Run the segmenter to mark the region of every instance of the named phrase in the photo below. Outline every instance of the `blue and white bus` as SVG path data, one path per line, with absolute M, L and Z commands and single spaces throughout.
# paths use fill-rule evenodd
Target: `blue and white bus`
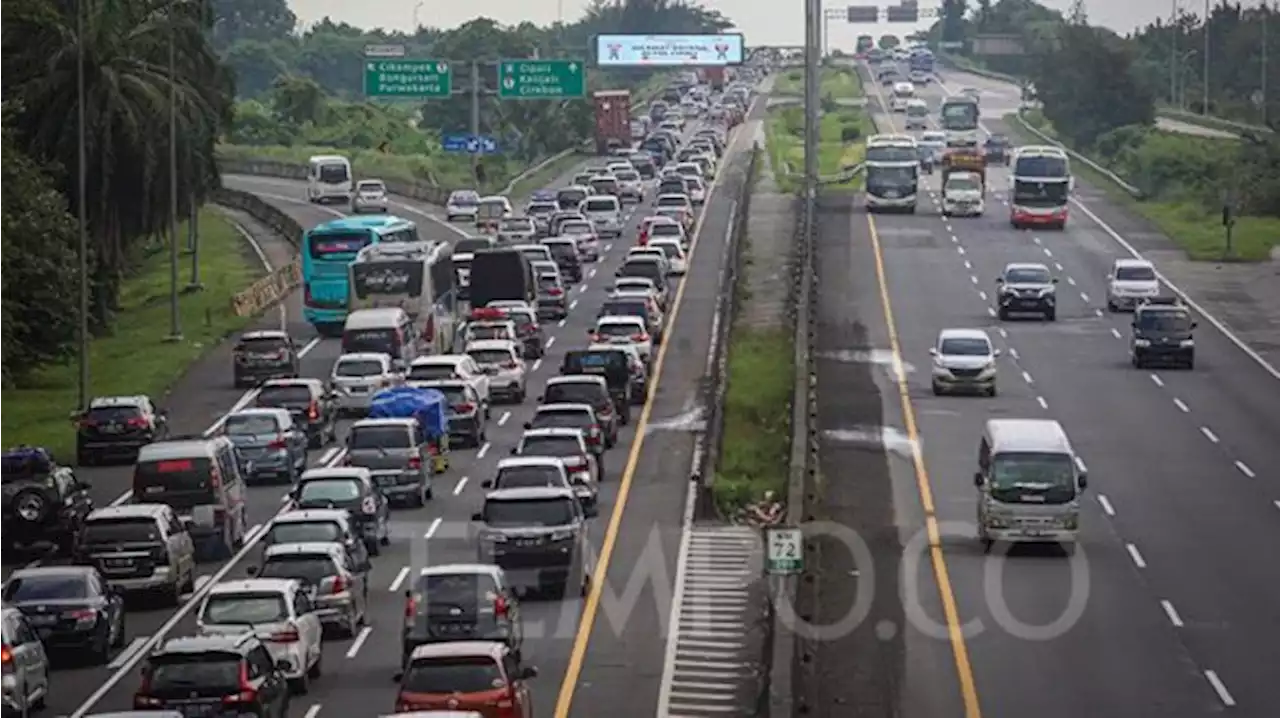
M 396 216 L 360 216 L 342 218 L 320 224 L 304 234 L 302 246 L 302 279 L 304 290 L 303 316 L 323 335 L 332 336 L 340 335 L 349 310 L 349 265 L 364 247 L 383 242 L 416 243 L 420 241 L 417 226 L 412 222 Z

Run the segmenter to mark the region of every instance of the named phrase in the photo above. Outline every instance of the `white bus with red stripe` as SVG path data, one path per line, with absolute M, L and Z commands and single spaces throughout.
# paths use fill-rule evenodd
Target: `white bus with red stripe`
M 1011 225 L 1015 228 L 1040 227 L 1063 229 L 1067 221 L 1070 196 L 1074 183 L 1070 170 L 1069 158 L 1061 148 L 1052 146 L 1024 146 L 1016 149 L 1010 164 L 1011 172 L 1009 204 Z

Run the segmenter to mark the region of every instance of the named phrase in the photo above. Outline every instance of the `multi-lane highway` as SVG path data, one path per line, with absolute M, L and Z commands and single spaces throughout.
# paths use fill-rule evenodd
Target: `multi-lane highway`
M 1209 715 L 1274 716 L 1280 699 L 1280 566 L 1269 554 L 1280 540 L 1280 376 L 1212 317 L 1200 313 L 1195 371 L 1134 370 L 1127 361 L 1128 316 L 1105 311 L 1105 277 L 1114 259 L 1170 245 L 1148 234 L 1138 243 L 1091 206 L 1097 190 L 1080 183 L 1065 231 L 1021 231 L 1009 227 L 1006 168 L 989 168 L 986 217 L 947 219 L 938 211 L 940 174 L 924 178 L 926 200 L 915 215 L 868 215 L 859 206 L 824 210 L 818 242 L 822 332 L 819 338 L 824 472 L 873 477 L 887 472 L 890 489 L 867 500 L 899 528 L 905 626 L 876 626 L 882 642 L 896 641 L 906 658 L 890 677 L 904 716 L 1205 716 Z M 990 417 L 1052 418 L 1061 422 L 1089 470 L 1080 551 L 1070 560 L 1054 550 L 985 556 L 975 536 L 977 448 L 982 423 Z M 930 348 L 946 327 L 983 327 L 1002 351 L 997 398 L 934 397 L 930 389 Z M 998 322 L 994 309 L 994 280 L 1007 262 L 1043 262 L 1060 278 L 1058 322 Z M 1018 104 L 1014 89 L 955 72 L 923 93 L 932 107 L 962 86 L 980 88 L 984 115 L 1000 117 Z M 902 127 L 883 113 L 876 118 L 881 132 Z M 868 458 L 867 444 L 879 444 L 884 458 Z M 873 384 L 881 406 L 860 393 Z M 1006 133 L 1000 122 L 986 122 L 986 132 Z M 887 558 L 875 568 L 896 568 L 898 561 Z
M 702 409 L 696 403 L 708 354 L 718 277 L 737 194 L 745 180 L 744 130 L 737 130 L 701 218 L 690 268 L 669 318 L 668 339 L 660 351 L 649 401 L 606 459 L 607 477 L 601 487 L 601 512 L 590 533 L 600 566 L 589 597 L 558 602 L 531 601 L 525 605 L 526 656 L 541 670 L 533 690 L 536 714 L 566 716 L 606 710 L 624 694 L 637 715 L 655 713 L 667 656 L 666 635 L 682 531 L 686 525 L 693 437 Z M 325 675 L 293 703 L 292 715 L 371 716 L 392 709 L 404 591 L 413 569 L 429 563 L 475 560 L 469 518 L 483 498 L 480 485 L 514 446 L 531 415 L 543 382 L 557 373 L 563 352 L 583 344 L 615 271 L 635 239 L 635 225 L 654 201 L 652 186 L 646 204 L 629 209 L 625 236 L 606 244 L 602 262 L 589 266 L 583 283 L 573 288 L 570 318 L 547 325 L 547 356 L 531 365 L 529 400 L 523 405 L 495 406 L 487 443 L 477 449 L 453 452 L 451 470 L 438 481 L 435 499 L 425 508 L 394 513 L 394 542 L 375 560 L 370 579 L 371 623 L 352 639 L 326 642 L 323 661 Z M 194 630 L 194 611 L 208 583 L 243 575 L 259 553 L 253 540 L 284 505 L 287 486 L 263 486 L 250 488 L 251 541 L 230 563 L 203 565 L 196 591 L 176 610 L 134 606 L 127 618 L 127 647 L 105 667 L 72 668 L 54 673 L 50 709 L 55 716 L 128 709 L 138 682 L 138 660 L 160 636 L 184 635 Z M 163 403 L 176 433 L 215 432 L 220 416 L 252 398 L 231 388 L 229 351 L 221 348 L 199 363 Z M 228 187 L 256 193 L 308 227 L 342 214 L 341 209 L 307 204 L 301 183 L 264 177 L 225 177 Z M 302 374 L 325 378 L 340 351 L 337 340 L 320 338 L 302 320 L 297 296 L 288 301 L 286 324 L 304 346 Z M 449 242 L 464 233 L 440 220 L 439 208 L 396 197 L 391 210 L 417 222 L 424 236 Z M 131 467 L 86 469 L 98 506 L 129 500 Z M 340 462 L 345 422 L 335 444 L 311 453 L 312 467 Z M 281 318 L 274 313 L 262 322 L 277 325 Z M 551 187 L 567 184 L 569 174 Z

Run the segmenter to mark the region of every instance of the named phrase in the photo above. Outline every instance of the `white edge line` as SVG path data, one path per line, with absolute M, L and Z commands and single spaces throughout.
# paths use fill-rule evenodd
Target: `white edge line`
M 320 712 L 322 708 L 322 703 L 315 703 L 308 707 L 308 708 L 304 714 L 304 718 L 315 718 Z
M 108 669 L 113 670 L 117 669 L 135 653 L 147 640 L 146 636 L 137 636 L 118 654 L 114 658 L 107 666 Z

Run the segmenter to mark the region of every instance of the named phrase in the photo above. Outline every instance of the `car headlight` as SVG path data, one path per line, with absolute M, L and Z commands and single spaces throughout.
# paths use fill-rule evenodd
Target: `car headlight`
M 1185 339 L 1180 342 L 1180 348 L 1189 348 L 1194 347 L 1194 339 Z
M 1139 338 L 1134 340 L 1134 346 L 1139 347 L 1149 347 L 1151 344 L 1150 340 Z
M 980 376 L 990 376 L 996 372 L 996 365 L 993 361 L 983 367 L 980 372 Z
M 574 535 L 574 530 L 557 530 L 550 535 L 550 541 L 563 541 L 571 539 Z

